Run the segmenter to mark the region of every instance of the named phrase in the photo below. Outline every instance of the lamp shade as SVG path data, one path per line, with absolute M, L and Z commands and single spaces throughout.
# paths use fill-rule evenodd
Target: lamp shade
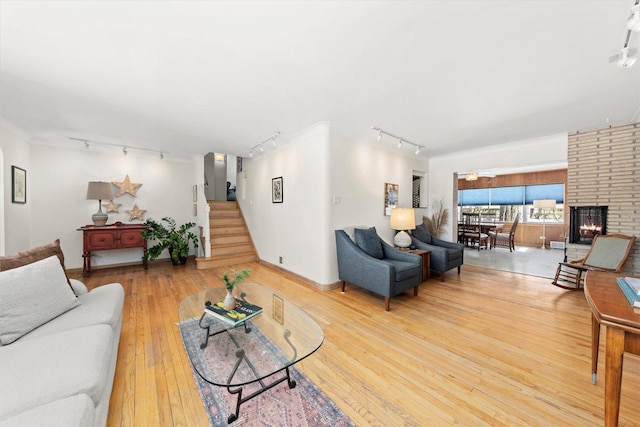
M 408 230 L 415 229 L 415 217 L 413 208 L 391 208 L 390 228 L 397 230 Z
M 555 209 L 556 205 L 556 201 L 552 199 L 543 199 L 541 200 L 534 200 L 533 203 L 534 208 L 545 209 Z
M 109 182 L 89 182 L 87 192 L 87 200 L 113 200 L 113 193 L 112 184 Z

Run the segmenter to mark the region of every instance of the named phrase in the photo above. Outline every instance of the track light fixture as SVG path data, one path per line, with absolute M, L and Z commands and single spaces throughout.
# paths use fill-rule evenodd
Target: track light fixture
M 259 143 L 249 148 L 249 157 L 252 158 L 254 150 L 259 149 L 261 153 L 265 150 L 264 144 L 269 142 L 270 140 L 274 148 L 277 144 L 275 139 L 280 135 L 281 131 L 277 131 L 272 135 Z
M 630 48 L 626 47 L 621 50 L 620 57 L 617 63 L 618 67 L 624 68 L 628 68 L 632 66 L 633 66 L 637 59 L 637 57 L 633 56 L 629 56 L 629 49 Z
M 635 4 L 631 7 L 630 14 L 626 22 L 626 36 L 624 45 L 619 54 L 614 56 L 609 59 L 609 62 L 616 62 L 618 67 L 623 68 L 628 68 L 634 65 L 637 60 L 637 57 L 632 55 L 635 53 L 636 49 L 630 49 L 629 46 L 632 32 L 640 32 L 640 0 L 635 0 Z
M 382 140 L 382 134 L 386 135 L 398 140 L 397 144 L 397 148 L 400 149 L 404 143 L 415 147 L 415 154 L 418 155 L 420 151 L 424 146 L 411 142 L 403 138 L 381 129 L 377 127 L 372 127 L 372 129 L 378 132 L 377 138 L 378 142 Z
M 640 32 L 640 4 L 637 3 L 633 6 L 632 6 L 630 15 L 627 21 L 627 29 L 636 32 Z
M 152 149 L 139 147 L 135 147 L 128 145 L 115 144 L 103 142 L 89 140 L 80 138 L 72 137 L 67 137 L 68 139 L 81 142 L 87 150 L 90 148 L 91 144 L 98 145 L 113 147 L 117 148 L 122 147 L 122 151 L 123 155 L 128 155 L 129 150 L 134 149 L 132 150 L 146 151 L 160 154 L 159 155 L 160 159 L 164 159 L 165 155 L 163 151 L 156 150 Z

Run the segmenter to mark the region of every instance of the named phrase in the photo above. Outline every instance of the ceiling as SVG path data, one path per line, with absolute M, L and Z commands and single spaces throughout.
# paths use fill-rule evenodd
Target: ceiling
M 640 119 L 640 63 L 626 70 L 608 62 L 620 50 L 626 39 L 625 23 L 634 0 L 574 1 L 246 1 L 0 1 L 0 115 L 38 144 L 81 144 L 67 137 L 161 151 L 178 157 L 217 152 L 246 156 L 249 149 L 279 130 L 282 143 L 312 124 L 328 120 L 340 135 L 377 142 L 374 125 L 425 147 L 418 156 L 426 157 L 490 145 L 632 121 Z M 631 34 L 630 48 L 640 46 L 640 33 Z

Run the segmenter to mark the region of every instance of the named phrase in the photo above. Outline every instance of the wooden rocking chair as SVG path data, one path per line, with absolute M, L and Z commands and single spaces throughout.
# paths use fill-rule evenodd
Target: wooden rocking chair
M 613 234 L 609 235 L 596 235 L 588 252 L 585 258 L 569 262 L 560 262 L 554 279 L 552 284 L 562 288 L 574 290 L 583 288 L 584 277 L 583 273 L 589 270 L 594 270 L 615 272 L 619 272 L 626 261 L 635 242 L 635 237 L 618 234 Z M 564 282 L 574 286 L 565 286 L 557 282 Z

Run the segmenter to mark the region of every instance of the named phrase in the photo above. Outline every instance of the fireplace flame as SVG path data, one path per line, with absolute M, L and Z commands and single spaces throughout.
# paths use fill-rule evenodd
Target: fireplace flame
M 602 228 L 603 227 L 595 224 L 586 224 L 579 227 L 580 233 L 581 236 L 588 237 L 593 237 L 596 235 L 601 233 Z

